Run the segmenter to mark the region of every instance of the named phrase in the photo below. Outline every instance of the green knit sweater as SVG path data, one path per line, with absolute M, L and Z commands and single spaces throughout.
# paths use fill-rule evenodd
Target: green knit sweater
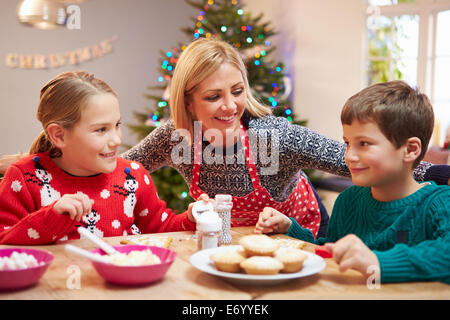
M 287 235 L 306 241 L 321 244 L 328 242 L 334 242 L 348 234 L 355 234 L 377 255 L 380 265 L 382 282 L 422 281 L 430 280 L 439 281 L 450 284 L 450 186 L 438 186 L 433 182 L 404 198 L 389 202 L 381 202 L 374 199 L 371 195 L 370 188 L 353 186 L 342 192 L 336 200 L 330 220 L 326 238 L 315 239 L 310 231 L 302 228 L 294 219 Z

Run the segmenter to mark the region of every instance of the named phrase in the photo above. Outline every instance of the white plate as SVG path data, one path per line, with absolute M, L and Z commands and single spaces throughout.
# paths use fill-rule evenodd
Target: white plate
M 191 264 L 196 268 L 204 272 L 221 277 L 228 281 L 238 284 L 263 285 L 276 284 L 297 278 L 309 276 L 317 273 L 323 270 L 326 265 L 324 259 L 312 253 L 301 250 L 309 257 L 305 260 L 303 268 L 299 271 L 294 273 L 281 273 L 274 275 L 251 275 L 243 273 L 233 273 L 223 272 L 216 269 L 213 263 L 210 259 L 211 254 L 222 250 L 226 250 L 242 248 L 240 245 L 233 245 L 231 246 L 224 246 L 210 249 L 202 250 L 192 255 L 190 259 Z M 284 250 L 282 248 L 278 250 Z

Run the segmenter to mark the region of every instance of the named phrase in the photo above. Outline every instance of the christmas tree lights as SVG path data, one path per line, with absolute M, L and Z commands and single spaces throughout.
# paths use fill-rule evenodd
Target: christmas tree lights
M 267 22 L 261 22 L 263 15 L 253 16 L 242 8 L 241 1 L 235 0 L 184 0 L 190 5 L 198 9 L 199 14 L 191 19 L 193 23 L 191 27 L 181 29 L 188 37 L 186 44 L 182 44 L 165 51 L 160 51 L 159 76 L 155 79 L 158 85 L 148 88 L 152 91 L 162 92 L 162 94 L 145 94 L 147 98 L 155 102 L 155 108 L 141 112 L 134 112 L 134 116 L 140 124 L 128 126 L 142 139 L 170 117 L 170 104 L 169 89 L 172 76 L 180 55 L 189 43 L 201 37 L 213 37 L 226 41 L 239 50 L 247 68 L 250 87 L 256 98 L 266 105 L 272 106 L 274 116 L 284 116 L 289 121 L 297 124 L 306 125 L 305 121 L 296 120 L 291 107 L 289 87 L 289 77 L 286 76 L 283 63 L 276 63 L 268 58 L 275 48 L 267 38 L 275 35 L 274 31 Z M 159 194 L 166 201 L 168 206 L 176 210 L 184 211 L 192 200 L 188 195 L 186 184 L 180 175 L 172 168 L 163 168 L 151 174 Z

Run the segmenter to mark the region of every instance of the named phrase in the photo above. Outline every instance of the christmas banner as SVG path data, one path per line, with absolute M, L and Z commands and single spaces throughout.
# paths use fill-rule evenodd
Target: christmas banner
M 44 54 L 29 54 L 7 53 L 5 56 L 5 63 L 9 68 L 32 69 L 53 69 L 62 67 L 68 64 L 73 65 L 77 65 L 84 62 L 100 58 L 107 54 L 111 53 L 113 50 L 113 41 L 117 39 L 115 38 L 104 40 L 97 44 L 80 48 L 64 53 L 55 53 L 43 55 Z

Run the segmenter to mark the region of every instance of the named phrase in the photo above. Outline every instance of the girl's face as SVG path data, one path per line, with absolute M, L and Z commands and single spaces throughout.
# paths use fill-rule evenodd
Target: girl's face
M 77 176 L 89 176 L 101 173 L 109 173 L 115 170 L 117 157 L 117 150 L 122 140 L 122 135 L 120 125 L 120 121 L 121 117 L 117 98 L 113 95 L 108 93 L 103 93 L 92 96 L 88 99 L 86 105 L 83 109 L 81 118 L 72 129 L 64 129 L 64 147 L 60 148 L 63 154 L 60 161 L 63 170 Z
M 195 119 L 202 122 L 202 130 L 208 140 L 215 145 L 227 146 L 235 143 L 234 138 L 239 131 L 240 127 L 240 119 L 245 109 L 246 95 L 244 83 L 240 70 L 228 63 L 220 65 L 218 70 L 214 72 L 200 83 L 195 91 L 189 98 L 187 104 L 187 108 L 193 114 Z

